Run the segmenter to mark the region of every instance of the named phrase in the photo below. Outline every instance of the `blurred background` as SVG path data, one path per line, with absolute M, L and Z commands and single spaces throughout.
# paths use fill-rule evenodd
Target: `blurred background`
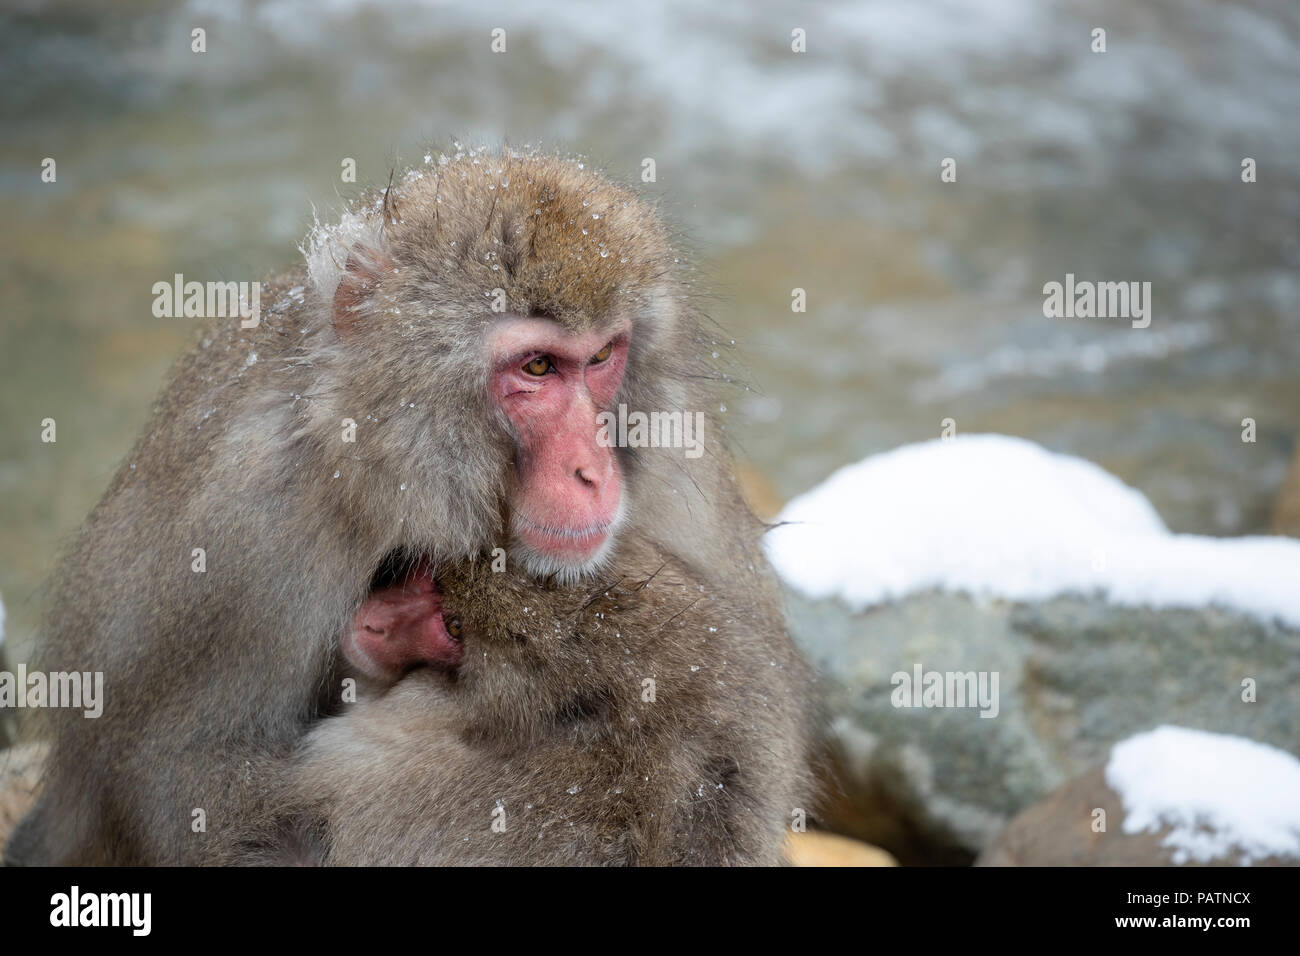
M 9 661 L 26 659 L 36 620 L 39 584 L 125 454 L 192 322 L 153 318 L 151 284 L 172 277 L 254 280 L 294 266 L 314 213 L 328 219 L 356 189 L 339 181 L 342 158 L 357 160 L 359 184 L 386 182 L 390 166 L 420 159 L 428 143 L 532 143 L 583 154 L 617 180 L 639 182 L 643 157 L 656 160 L 657 181 L 641 188 L 658 197 L 702 269 L 712 315 L 737 338 L 753 389 L 737 413 L 742 456 L 772 500 L 782 502 L 864 455 L 935 437 L 949 416 L 962 432 L 1005 432 L 1092 460 L 1143 491 L 1172 531 L 1234 536 L 1264 531 L 1294 445 L 1300 402 L 1300 10 L 1293 0 L 868 0 L 790 4 L 729 0 L 640 4 L 271 0 L 264 2 L 7 2 L 0 16 L 0 175 L 6 203 L 0 246 L 0 568 Z M 1044 320 L 1042 286 L 1070 272 L 1081 278 L 1151 281 L 1154 321 L 1141 332 L 1118 320 Z M 40 421 L 58 420 L 58 444 L 41 444 Z M 1258 442 L 1242 444 L 1241 419 L 1257 419 Z M 42 158 L 57 159 L 57 183 L 41 182 Z M 807 290 L 807 313 L 791 313 L 792 288 Z M 957 159 L 957 182 L 939 181 L 944 157 Z M 1257 161 L 1258 183 L 1241 182 L 1242 158 Z M 193 28 L 206 29 L 207 53 L 191 53 Z M 506 29 L 507 52 L 491 52 L 491 30 Z M 805 30 L 807 53 L 791 52 L 792 29 Z M 1106 29 L 1106 53 L 1092 52 L 1093 28 Z

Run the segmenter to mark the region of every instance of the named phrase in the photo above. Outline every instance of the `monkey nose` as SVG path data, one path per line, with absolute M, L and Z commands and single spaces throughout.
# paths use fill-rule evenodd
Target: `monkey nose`
M 579 466 L 574 473 L 575 477 L 584 485 L 594 490 L 599 490 L 606 482 L 610 476 L 612 469 L 608 464 L 603 466 L 599 465 L 589 465 Z

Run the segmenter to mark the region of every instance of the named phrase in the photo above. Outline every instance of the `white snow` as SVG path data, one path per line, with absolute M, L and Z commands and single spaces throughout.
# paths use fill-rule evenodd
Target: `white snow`
M 1235 857 L 1245 865 L 1266 856 L 1300 857 L 1300 760 L 1282 750 L 1244 738 L 1171 726 L 1163 726 L 1131 737 L 1113 746 L 1105 772 L 1106 782 L 1124 801 L 1124 833 L 1154 832 L 1171 826 L 1161 845 L 1172 849 L 1175 864 Z
M 355 246 L 370 249 L 377 248 L 381 221 L 376 217 L 367 217 L 359 212 L 347 211 L 334 223 L 322 222 L 318 216 L 314 218 L 313 226 L 300 250 L 307 264 L 309 282 L 324 301 L 332 298 L 346 264 L 350 250 Z
M 1279 537 L 1216 538 L 1170 533 L 1146 498 L 1092 462 L 1048 451 L 1024 439 L 992 434 L 965 436 L 906 446 L 840 469 L 819 486 L 789 502 L 778 519 L 789 523 L 768 534 L 768 555 L 788 585 L 811 598 L 838 597 L 857 610 L 930 589 L 1030 602 L 1067 594 L 1099 594 L 1118 605 L 1197 608 L 1214 605 L 1300 628 L 1300 541 Z

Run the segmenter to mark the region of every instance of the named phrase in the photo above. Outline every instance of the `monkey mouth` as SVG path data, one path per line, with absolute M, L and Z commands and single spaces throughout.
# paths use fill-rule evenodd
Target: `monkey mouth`
M 537 522 L 520 513 L 516 514 L 513 522 L 515 535 L 529 549 L 541 555 L 558 560 L 588 561 L 606 545 L 620 518 L 621 509 L 612 518 L 581 527 L 558 527 Z

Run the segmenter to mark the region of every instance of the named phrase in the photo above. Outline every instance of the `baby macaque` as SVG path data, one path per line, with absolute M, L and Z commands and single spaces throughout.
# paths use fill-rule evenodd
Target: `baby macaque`
M 521 571 L 493 572 L 487 559 L 462 563 L 432 576 L 421 564 L 363 604 L 342 644 L 348 662 L 375 681 L 344 715 L 325 719 L 309 734 L 270 821 L 240 836 L 235 862 L 283 861 L 286 854 L 333 865 L 670 865 L 779 864 L 785 829 L 808 800 L 808 670 L 760 593 L 719 593 L 636 535 L 620 543 L 602 584 L 543 587 Z M 381 682 L 415 666 L 388 688 Z

